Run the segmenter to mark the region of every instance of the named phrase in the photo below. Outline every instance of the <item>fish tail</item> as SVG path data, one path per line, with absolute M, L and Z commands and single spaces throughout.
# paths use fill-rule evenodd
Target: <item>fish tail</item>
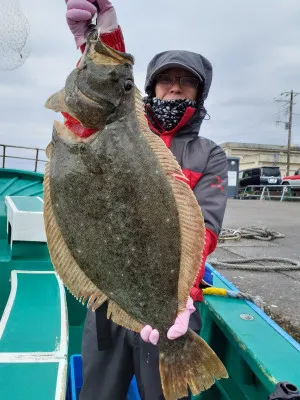
M 167 348 L 165 352 L 160 352 L 159 363 L 160 373 L 163 391 L 166 400 L 176 400 L 188 395 L 188 385 L 193 395 L 196 395 L 202 391 L 209 389 L 214 383 L 216 379 L 227 378 L 228 374 L 223 364 L 215 353 L 204 340 L 193 331 L 189 329 L 186 335 L 184 336 L 185 340 L 181 350 L 177 352 L 171 351 L 169 355 Z

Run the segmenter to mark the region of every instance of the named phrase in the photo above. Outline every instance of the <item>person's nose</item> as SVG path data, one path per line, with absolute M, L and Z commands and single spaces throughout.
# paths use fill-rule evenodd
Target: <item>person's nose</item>
M 182 87 L 181 89 L 180 83 L 178 78 L 176 78 L 174 83 L 170 90 L 171 93 L 181 93 L 182 91 Z

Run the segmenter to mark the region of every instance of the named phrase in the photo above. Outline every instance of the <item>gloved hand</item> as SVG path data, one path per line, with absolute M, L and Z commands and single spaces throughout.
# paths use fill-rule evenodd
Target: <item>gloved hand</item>
M 177 317 L 174 323 L 168 331 L 167 335 L 168 339 L 173 340 L 183 335 L 187 332 L 190 316 L 195 310 L 193 303 L 192 297 L 189 297 L 187 302 L 186 309 L 181 313 Z M 158 343 L 159 337 L 159 333 L 156 329 L 152 329 L 151 325 L 146 325 L 140 332 L 141 337 L 145 342 L 149 342 L 155 345 Z
M 118 28 L 118 24 L 116 14 L 113 6 L 110 1 L 106 0 L 65 0 L 67 4 L 67 11 L 66 16 L 68 25 L 74 36 L 77 48 L 78 48 L 85 43 L 85 36 L 89 25 L 93 17 L 97 12 L 97 25 L 100 29 L 100 34 L 112 32 Z

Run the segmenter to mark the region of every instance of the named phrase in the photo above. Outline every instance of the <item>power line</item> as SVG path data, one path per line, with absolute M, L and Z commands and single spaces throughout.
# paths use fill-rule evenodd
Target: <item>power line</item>
M 270 120 L 270 118 L 273 118 L 279 115 L 280 115 L 280 114 L 282 110 L 279 110 L 279 111 L 274 114 L 273 114 L 269 117 L 264 118 L 258 121 L 243 129 L 242 130 L 243 132 L 253 127 L 258 125 L 262 122 Z

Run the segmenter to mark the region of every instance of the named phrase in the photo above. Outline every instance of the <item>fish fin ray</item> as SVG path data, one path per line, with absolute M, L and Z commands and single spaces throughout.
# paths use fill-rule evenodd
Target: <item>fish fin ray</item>
M 51 158 L 53 149 L 53 145 L 52 140 L 47 146 L 45 152 L 48 159 L 49 161 Z
M 227 378 L 228 374 L 222 362 L 215 353 L 203 339 L 190 329 L 187 334 L 187 338 L 182 351 L 169 353 L 167 352 L 160 352 L 159 357 L 159 366 L 162 385 L 164 396 L 166 400 L 176 400 L 180 398 L 188 396 L 188 385 L 193 395 L 195 395 L 210 388 L 215 382 L 215 379 Z
M 64 284 L 73 295 L 83 303 L 88 302 L 88 306 L 94 310 L 101 306 L 107 299 L 107 296 L 99 289 L 95 285 L 80 268 L 70 252 L 63 238 L 53 212 L 51 203 L 50 186 L 50 175 L 49 171 L 50 167 L 49 162 L 46 165 L 44 177 L 44 216 L 45 228 L 47 236 L 47 242 L 53 265 L 55 270 L 64 283 Z M 77 285 L 79 281 L 81 284 Z
M 179 215 L 180 228 L 181 234 L 181 258 L 178 285 L 178 312 L 182 311 L 186 306 L 187 301 L 190 294 L 190 290 L 194 283 L 198 274 L 202 261 L 202 253 L 205 243 L 205 226 L 203 217 L 198 203 L 190 187 L 185 183 L 169 175 L 169 181 L 171 185 L 174 195 Z
M 139 322 L 129 315 L 119 306 L 112 300 L 109 300 L 108 304 L 107 317 L 109 318 L 115 323 L 128 329 L 136 332 L 140 332 L 143 327 L 143 324 Z

